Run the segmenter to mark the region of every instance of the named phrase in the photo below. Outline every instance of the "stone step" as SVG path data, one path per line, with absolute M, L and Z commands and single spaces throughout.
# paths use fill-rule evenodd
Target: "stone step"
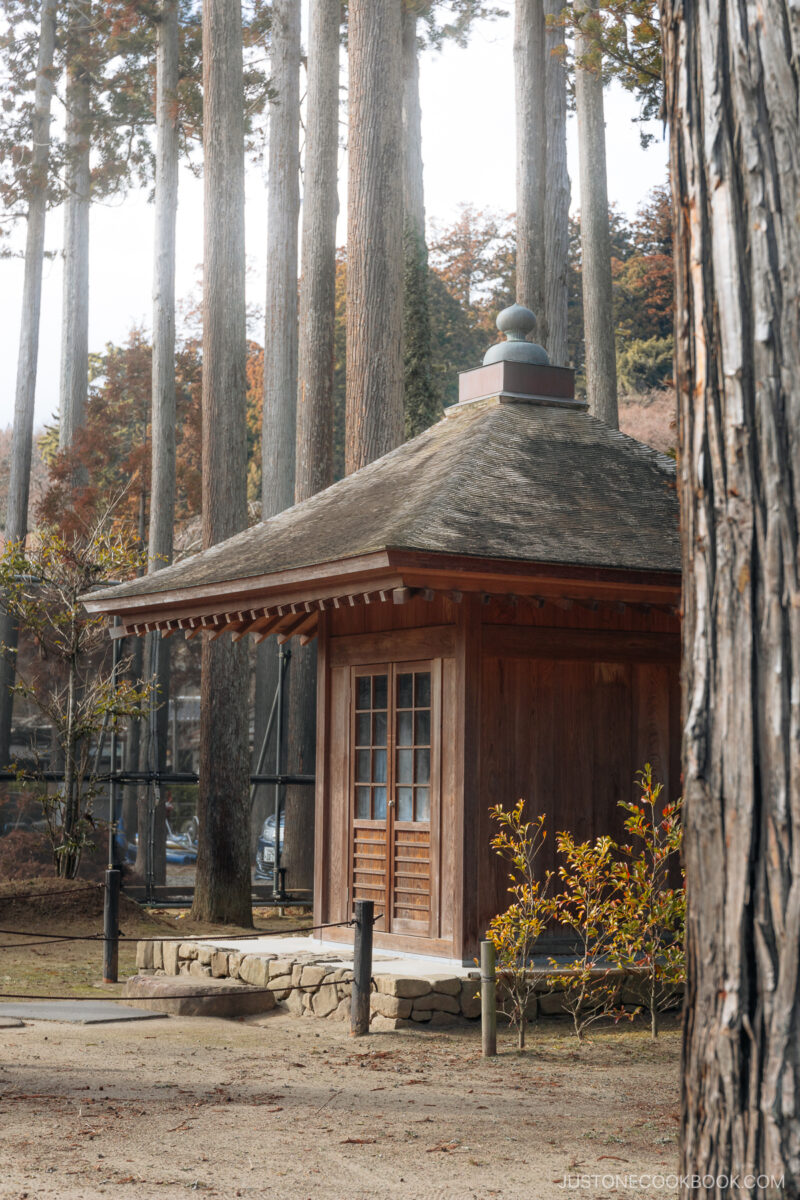
M 236 1017 L 266 1012 L 276 1007 L 276 999 L 273 992 L 253 988 L 228 978 L 199 978 L 180 976 L 149 976 L 137 975 L 128 979 L 122 993 L 134 1007 L 184 1016 Z

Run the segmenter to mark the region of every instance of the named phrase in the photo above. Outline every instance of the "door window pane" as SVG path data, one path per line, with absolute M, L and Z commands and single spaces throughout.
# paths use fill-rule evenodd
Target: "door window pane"
M 386 805 L 387 793 L 385 787 L 377 787 L 373 789 L 373 820 L 386 820 Z
M 415 751 L 415 782 L 426 784 L 430 782 L 430 749 L 420 749 Z
M 370 746 L 370 717 L 368 713 L 358 713 L 356 717 L 356 746 Z
M 431 701 L 431 678 L 429 672 L 420 672 L 415 675 L 415 705 L 418 707 L 430 707 Z
M 357 678 L 356 687 L 356 708 L 360 710 L 369 709 L 370 707 L 371 680 L 369 676 L 361 676 Z
M 413 704 L 413 675 L 409 673 L 397 675 L 397 708 L 411 708 Z
M 375 709 L 387 709 L 387 675 L 378 675 L 373 677 L 373 700 L 372 707 Z
M 413 750 L 397 750 L 397 782 L 401 784 L 409 784 L 413 782 Z
M 372 743 L 375 746 L 385 746 L 387 742 L 387 716 L 386 712 L 376 712 L 373 716 Z
M 371 777 L 370 764 L 370 754 L 369 750 L 358 750 L 356 753 L 356 773 L 355 777 L 358 782 L 369 782 Z
M 410 711 L 399 711 L 397 714 L 397 742 L 398 746 L 411 746 L 413 743 L 413 713 Z
M 355 810 L 357 819 L 370 819 L 370 789 L 367 787 L 356 787 L 355 791 L 356 795 L 356 801 Z
M 385 783 L 387 779 L 386 770 L 387 772 L 387 751 L 384 749 L 373 750 L 373 771 L 372 778 L 374 782 Z
M 415 820 L 420 821 L 430 821 L 430 793 L 429 788 L 425 787 L 415 788 L 415 793 L 416 803 Z
M 422 746 L 426 746 L 430 745 L 430 731 L 431 727 L 430 710 L 425 711 L 419 711 L 415 713 L 415 735 L 414 740 L 417 745 Z
M 413 793 L 411 787 L 399 787 L 397 790 L 397 819 L 400 821 L 407 821 L 409 822 L 413 820 Z

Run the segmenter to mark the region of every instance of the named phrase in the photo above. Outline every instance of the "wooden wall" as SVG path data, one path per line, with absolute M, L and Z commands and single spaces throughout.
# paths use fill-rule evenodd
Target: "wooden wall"
M 635 773 L 649 760 L 671 799 L 680 794 L 679 747 L 678 618 L 667 610 L 607 602 L 594 605 L 560 601 L 500 600 L 465 594 L 460 604 L 438 594 L 431 602 L 416 598 L 403 605 L 384 603 L 325 612 L 320 644 L 327 685 L 320 711 L 324 747 L 318 758 L 315 914 L 319 921 L 345 921 L 349 916 L 348 756 L 351 666 L 357 664 L 441 657 L 443 661 L 441 837 L 438 856 L 439 930 L 432 940 L 376 937 L 376 942 L 471 961 L 491 917 L 506 904 L 507 869 L 488 847 L 493 831 L 487 809 L 497 802 L 509 808 L 522 795 L 531 814 L 546 813 L 549 837 L 542 866 L 554 866 L 555 832 L 567 828 L 580 839 L 623 833 L 619 798 L 636 798 Z
M 530 815 L 545 814 L 548 836 L 540 862 L 543 869 L 556 867 L 555 834 L 566 829 L 581 841 L 606 833 L 621 839 L 625 814 L 617 802 L 639 798 L 634 776 L 648 760 L 670 799 L 680 796 L 680 716 L 677 618 L 666 612 L 645 609 L 532 607 L 526 604 L 491 604 L 484 609 L 480 679 L 481 735 L 474 768 L 480 781 L 479 800 L 474 817 L 478 829 L 476 870 L 479 900 L 477 927 L 465 930 L 466 957 L 494 914 L 506 906 L 507 867 L 487 848 L 494 831 L 487 809 L 495 803 L 509 808 L 522 796 Z M 569 657 L 545 657 L 542 647 L 551 628 L 559 656 L 565 644 L 560 630 L 574 630 L 575 638 Z M 515 644 L 507 633 L 495 637 L 496 626 L 519 626 L 518 648 L 513 655 L 492 653 L 492 646 Z

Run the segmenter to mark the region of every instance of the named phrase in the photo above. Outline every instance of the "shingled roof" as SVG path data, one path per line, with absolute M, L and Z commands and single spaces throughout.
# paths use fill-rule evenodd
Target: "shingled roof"
M 659 572 L 680 572 L 680 557 L 674 463 L 669 458 L 611 428 L 579 408 L 520 401 L 508 402 L 493 397 L 455 406 L 431 429 L 310 499 L 207 550 L 156 573 L 91 595 L 91 608 L 100 600 L 119 601 L 148 596 L 157 604 L 160 594 L 203 590 L 215 585 L 301 569 L 394 549 L 507 561 Z

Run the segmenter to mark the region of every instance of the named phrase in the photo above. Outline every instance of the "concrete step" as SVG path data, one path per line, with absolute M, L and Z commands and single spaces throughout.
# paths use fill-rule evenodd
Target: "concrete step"
M 275 993 L 251 987 L 228 978 L 200 978 L 181 976 L 147 976 L 137 975 L 128 979 L 122 993 L 133 1007 L 185 1016 L 236 1017 L 269 1011 L 276 1006 Z

